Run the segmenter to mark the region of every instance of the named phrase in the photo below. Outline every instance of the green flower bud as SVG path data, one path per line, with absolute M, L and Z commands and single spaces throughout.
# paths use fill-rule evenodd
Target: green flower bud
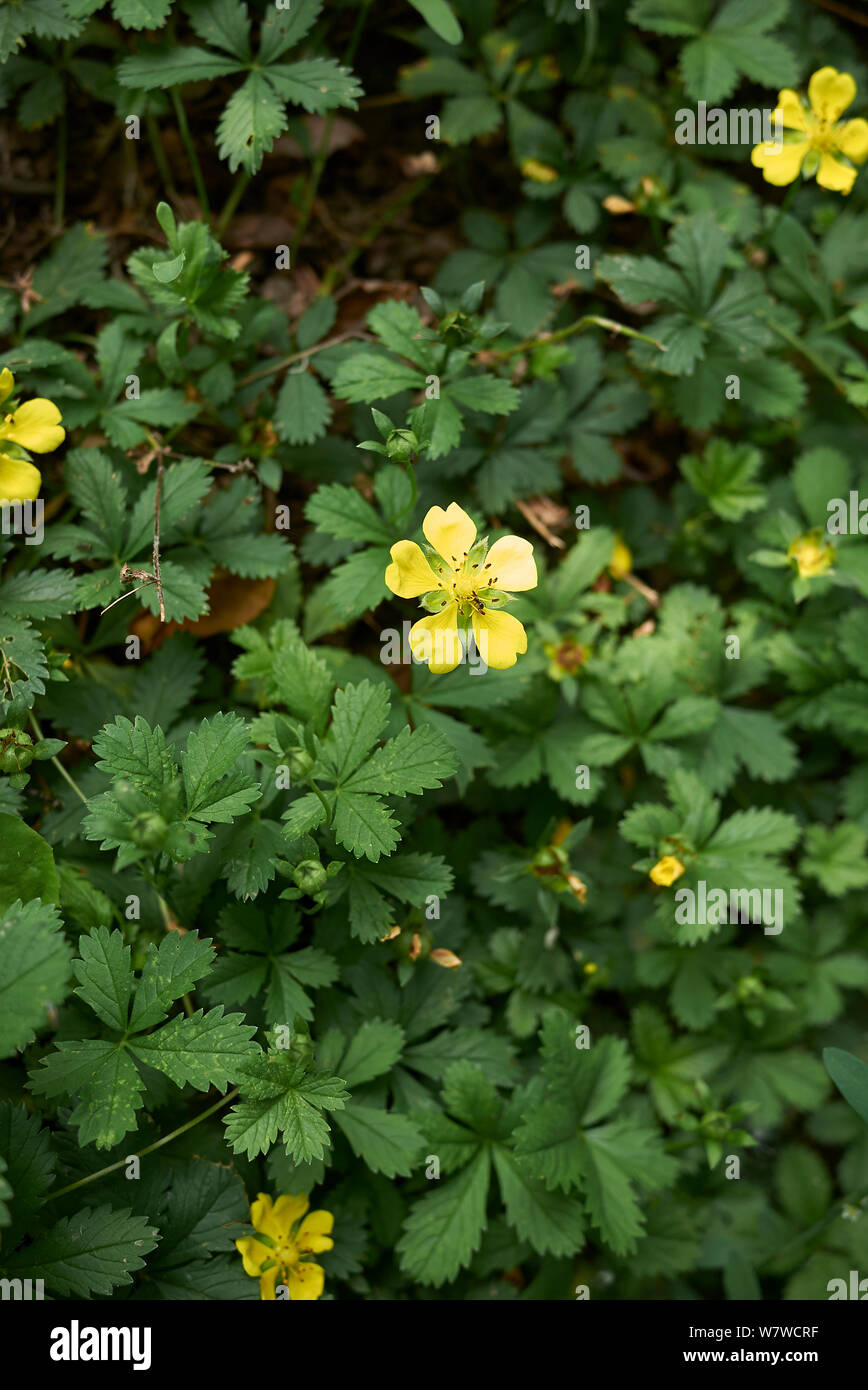
M 0 772 L 10 775 L 19 773 L 28 767 L 33 760 L 36 752 L 31 738 L 27 733 L 7 728 L 0 731 Z
M 297 887 L 304 892 L 311 896 L 323 890 L 327 882 L 327 871 L 318 860 L 304 860 L 295 867 L 292 877 Z
M 412 431 L 404 429 L 396 429 L 388 437 L 386 446 L 388 458 L 401 462 L 405 462 L 412 458 L 419 450 L 419 442 L 416 436 Z
M 142 849 L 152 850 L 161 848 L 168 828 L 165 819 L 156 811 L 141 811 L 134 818 L 130 830 L 131 840 Z
M 295 749 L 288 755 L 288 764 L 291 781 L 305 780 L 314 765 L 314 759 L 305 749 Z

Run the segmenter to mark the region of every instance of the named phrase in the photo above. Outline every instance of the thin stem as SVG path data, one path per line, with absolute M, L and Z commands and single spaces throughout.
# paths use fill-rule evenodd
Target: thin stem
M 840 394 L 844 396 L 848 403 L 864 417 L 868 419 L 868 411 L 848 399 L 846 395 L 846 385 L 837 375 L 804 341 L 770 318 L 765 320 L 771 329 L 775 332 L 810 362 L 815 369 L 831 383 Z
M 87 799 L 70 775 L 56 756 L 52 756 L 50 760 L 62 777 L 85 805 L 87 805 Z M 29 722 L 40 742 L 44 736 L 38 721 L 32 711 L 28 711 Z
M 583 331 L 590 326 L 597 326 L 612 332 L 649 343 L 662 351 L 667 351 L 666 347 L 659 340 L 605 317 L 593 315 L 587 315 L 567 327 L 539 337 L 526 340 L 512 348 L 503 351 L 486 354 L 487 357 L 500 361 L 525 353 L 538 347 L 562 341 Z
M 351 330 L 337 335 L 311 347 L 278 360 L 241 379 L 237 384 L 239 388 L 249 385 L 257 381 L 280 372 L 291 364 L 309 357 L 325 349 L 339 344 L 353 338 L 360 338 L 368 336 L 356 330 Z
M 318 291 L 318 296 L 328 295 L 336 283 L 342 280 L 362 251 L 368 247 L 385 227 L 429 185 L 437 175 L 432 173 L 423 175 L 416 179 L 397 199 L 390 203 L 381 215 L 359 238 L 345 255 L 326 269 Z
M 326 119 L 321 140 L 307 186 L 291 250 L 291 260 L 293 261 L 308 225 L 320 183 L 328 158 L 330 141 L 336 113 L 332 110 Z M 354 58 L 372 0 L 364 0 L 358 11 L 355 25 L 346 51 L 343 58 L 343 66 L 348 66 Z
M 308 784 L 319 799 L 325 810 L 327 818 L 327 824 L 330 825 L 332 820 L 332 811 L 327 800 L 319 787 L 313 780 L 309 780 Z
M 208 1118 L 236 1098 L 240 1089 L 236 1087 L 209 1108 L 153 1143 L 138 1151 L 135 1156 L 140 1158 L 159 1149 Z M 84 1186 L 125 1166 L 131 1154 L 55 1192 L 49 1194 L 45 1200 L 52 1201 Z
M 180 93 L 177 87 L 172 87 L 171 92 L 171 97 L 177 120 L 179 130 L 190 164 L 202 212 L 205 218 L 210 217 L 210 209 L 206 186 L 189 128 L 185 110 Z
M 246 170 L 242 169 L 239 173 L 215 225 L 215 234 L 217 238 L 221 239 L 236 209 L 251 178 L 251 174 Z
M 868 1187 L 852 1198 L 837 1201 L 825 1216 L 781 1247 L 774 1251 L 763 1260 L 760 1267 L 780 1258 L 792 1249 L 815 1237 L 834 1221 L 840 1217 L 846 1207 L 858 1207 L 868 1199 Z
M 160 616 L 161 622 L 166 623 L 166 615 L 164 597 L 161 579 L 160 560 L 160 519 L 161 495 L 164 466 L 162 457 L 159 457 L 157 463 L 153 550 L 153 573 L 158 595 Z
M 145 123 L 152 151 L 163 185 L 164 192 L 176 200 L 177 193 L 162 143 L 158 124 L 152 111 L 148 110 L 145 114 Z

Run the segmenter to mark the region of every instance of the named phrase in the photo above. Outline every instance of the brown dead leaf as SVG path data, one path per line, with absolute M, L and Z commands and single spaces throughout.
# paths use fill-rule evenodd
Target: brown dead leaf
M 269 605 L 275 589 L 275 580 L 271 578 L 262 580 L 246 579 L 218 571 L 208 590 L 209 611 L 194 621 L 161 623 L 158 617 L 147 611 L 140 611 L 130 625 L 128 632 L 139 637 L 145 653 L 155 650 L 176 631 L 185 631 L 200 637 L 208 637 L 220 632 L 228 632 L 253 621 Z
M 565 540 L 553 534 L 553 530 L 564 530 L 569 523 L 571 513 L 547 496 L 542 495 L 528 500 L 517 500 L 515 504 L 532 527 L 552 546 L 559 549 L 565 549 Z

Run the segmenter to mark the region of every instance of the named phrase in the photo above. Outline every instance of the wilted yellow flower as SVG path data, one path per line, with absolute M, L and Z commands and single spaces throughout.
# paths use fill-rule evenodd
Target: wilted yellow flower
M 304 1258 L 308 1253 L 320 1253 L 332 1249 L 334 1243 L 329 1234 L 333 1227 L 333 1214 L 323 1210 L 308 1213 L 309 1199 L 305 1196 L 280 1195 L 274 1203 L 269 1195 L 260 1193 L 250 1208 L 250 1222 L 264 1241 L 253 1235 L 236 1240 L 235 1244 L 242 1256 L 245 1273 L 259 1279 L 261 1300 L 274 1301 L 277 1280 L 288 1287 L 290 1301 L 313 1301 L 320 1298 L 324 1286 L 324 1272 L 322 1267 Z
M 787 555 L 794 560 L 800 577 L 810 579 L 821 574 L 832 566 L 835 556 L 835 549 L 830 543 L 822 543 L 820 539 L 823 533 L 819 530 L 814 530 L 796 538 L 788 548 Z
M 608 567 L 609 573 L 616 579 L 621 579 L 632 572 L 633 560 L 631 551 L 621 539 L 617 538 L 614 545 L 612 555 Z
M 428 510 L 421 527 L 429 544 L 425 553 L 417 543 L 404 539 L 391 547 L 392 562 L 385 571 L 385 582 L 392 592 L 403 598 L 420 597 L 430 615 L 415 623 L 409 633 L 409 645 L 416 660 L 424 660 L 434 674 L 451 672 L 462 660 L 461 633 L 473 632 L 478 650 L 487 665 L 496 669 L 510 668 L 528 647 L 524 626 L 508 612 L 500 611 L 512 592 L 533 589 L 538 581 L 531 542 L 516 536 L 502 537 L 489 548 L 487 538 L 477 541 L 475 523 L 454 501 L 446 510 L 436 506 Z
M 523 160 L 520 167 L 523 175 L 535 182 L 546 184 L 556 181 L 559 176 L 557 169 L 534 158 L 528 158 Z
M 781 89 L 773 116 L 789 133 L 782 145 L 766 140 L 753 148 L 751 162 L 762 170 L 764 179 L 771 184 L 780 186 L 793 183 L 800 173 L 806 178 L 814 176 L 821 187 L 846 194 L 850 192 L 860 164 L 868 158 L 868 121 L 858 118 L 840 122 L 839 118 L 855 98 L 857 89 L 854 78 L 828 65 L 815 72 L 809 81 L 807 102 L 791 89 Z
M 685 871 L 685 865 L 673 855 L 667 855 L 660 859 L 650 871 L 649 876 L 653 882 L 659 886 L 671 886 Z
M 57 448 L 65 439 L 65 430 L 60 426 L 61 414 L 56 405 L 44 398 L 36 398 L 19 406 L 0 420 L 0 444 L 5 441 L 34 453 L 47 453 Z M 10 502 L 34 500 L 38 495 L 41 483 L 41 475 L 38 469 L 26 459 L 0 451 L 0 501 Z M 14 376 L 7 367 L 0 371 L 0 406 L 12 395 L 15 385 Z

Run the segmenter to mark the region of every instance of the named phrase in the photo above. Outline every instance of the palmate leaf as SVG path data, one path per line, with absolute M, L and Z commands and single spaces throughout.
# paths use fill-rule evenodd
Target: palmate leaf
M 136 1126 L 136 1110 L 141 1106 L 144 1083 L 131 1057 L 117 1043 L 110 1040 L 82 1040 L 57 1043 L 55 1050 L 42 1059 L 41 1068 L 30 1075 L 30 1089 L 36 1094 L 50 1098 L 75 1097 L 77 1102 L 71 1116 L 71 1124 L 79 1129 L 79 1141 L 82 1146 L 92 1143 L 99 1149 L 110 1149 Z
M 109 1296 L 115 1288 L 133 1284 L 132 1274 L 144 1266 L 146 1257 L 157 1245 L 158 1232 L 143 1216 L 133 1216 L 129 1210 L 115 1210 L 106 1205 L 95 1209 L 85 1208 L 71 1217 L 60 1220 L 51 1230 L 5 1261 L 5 1271 L 10 1277 L 43 1278 L 47 1292 L 54 1296 L 85 1298 L 95 1294 Z
M 343 1081 L 327 1072 L 314 1070 L 305 1062 L 287 1053 L 272 1053 L 244 1067 L 241 1082 L 242 1098 L 231 1110 L 225 1120 L 227 1141 L 236 1152 L 245 1152 L 250 1159 L 267 1152 L 280 1134 L 286 1152 L 297 1164 L 321 1158 L 329 1141 L 330 1128 L 321 1111 L 343 1109 L 348 1097 Z
M 284 102 L 263 73 L 252 72 L 229 100 L 220 118 L 217 129 L 218 154 L 228 161 L 229 169 L 233 172 L 241 166 L 249 173 L 255 172 L 261 165 L 264 155 L 271 150 L 275 139 L 287 126 L 288 118 Z

